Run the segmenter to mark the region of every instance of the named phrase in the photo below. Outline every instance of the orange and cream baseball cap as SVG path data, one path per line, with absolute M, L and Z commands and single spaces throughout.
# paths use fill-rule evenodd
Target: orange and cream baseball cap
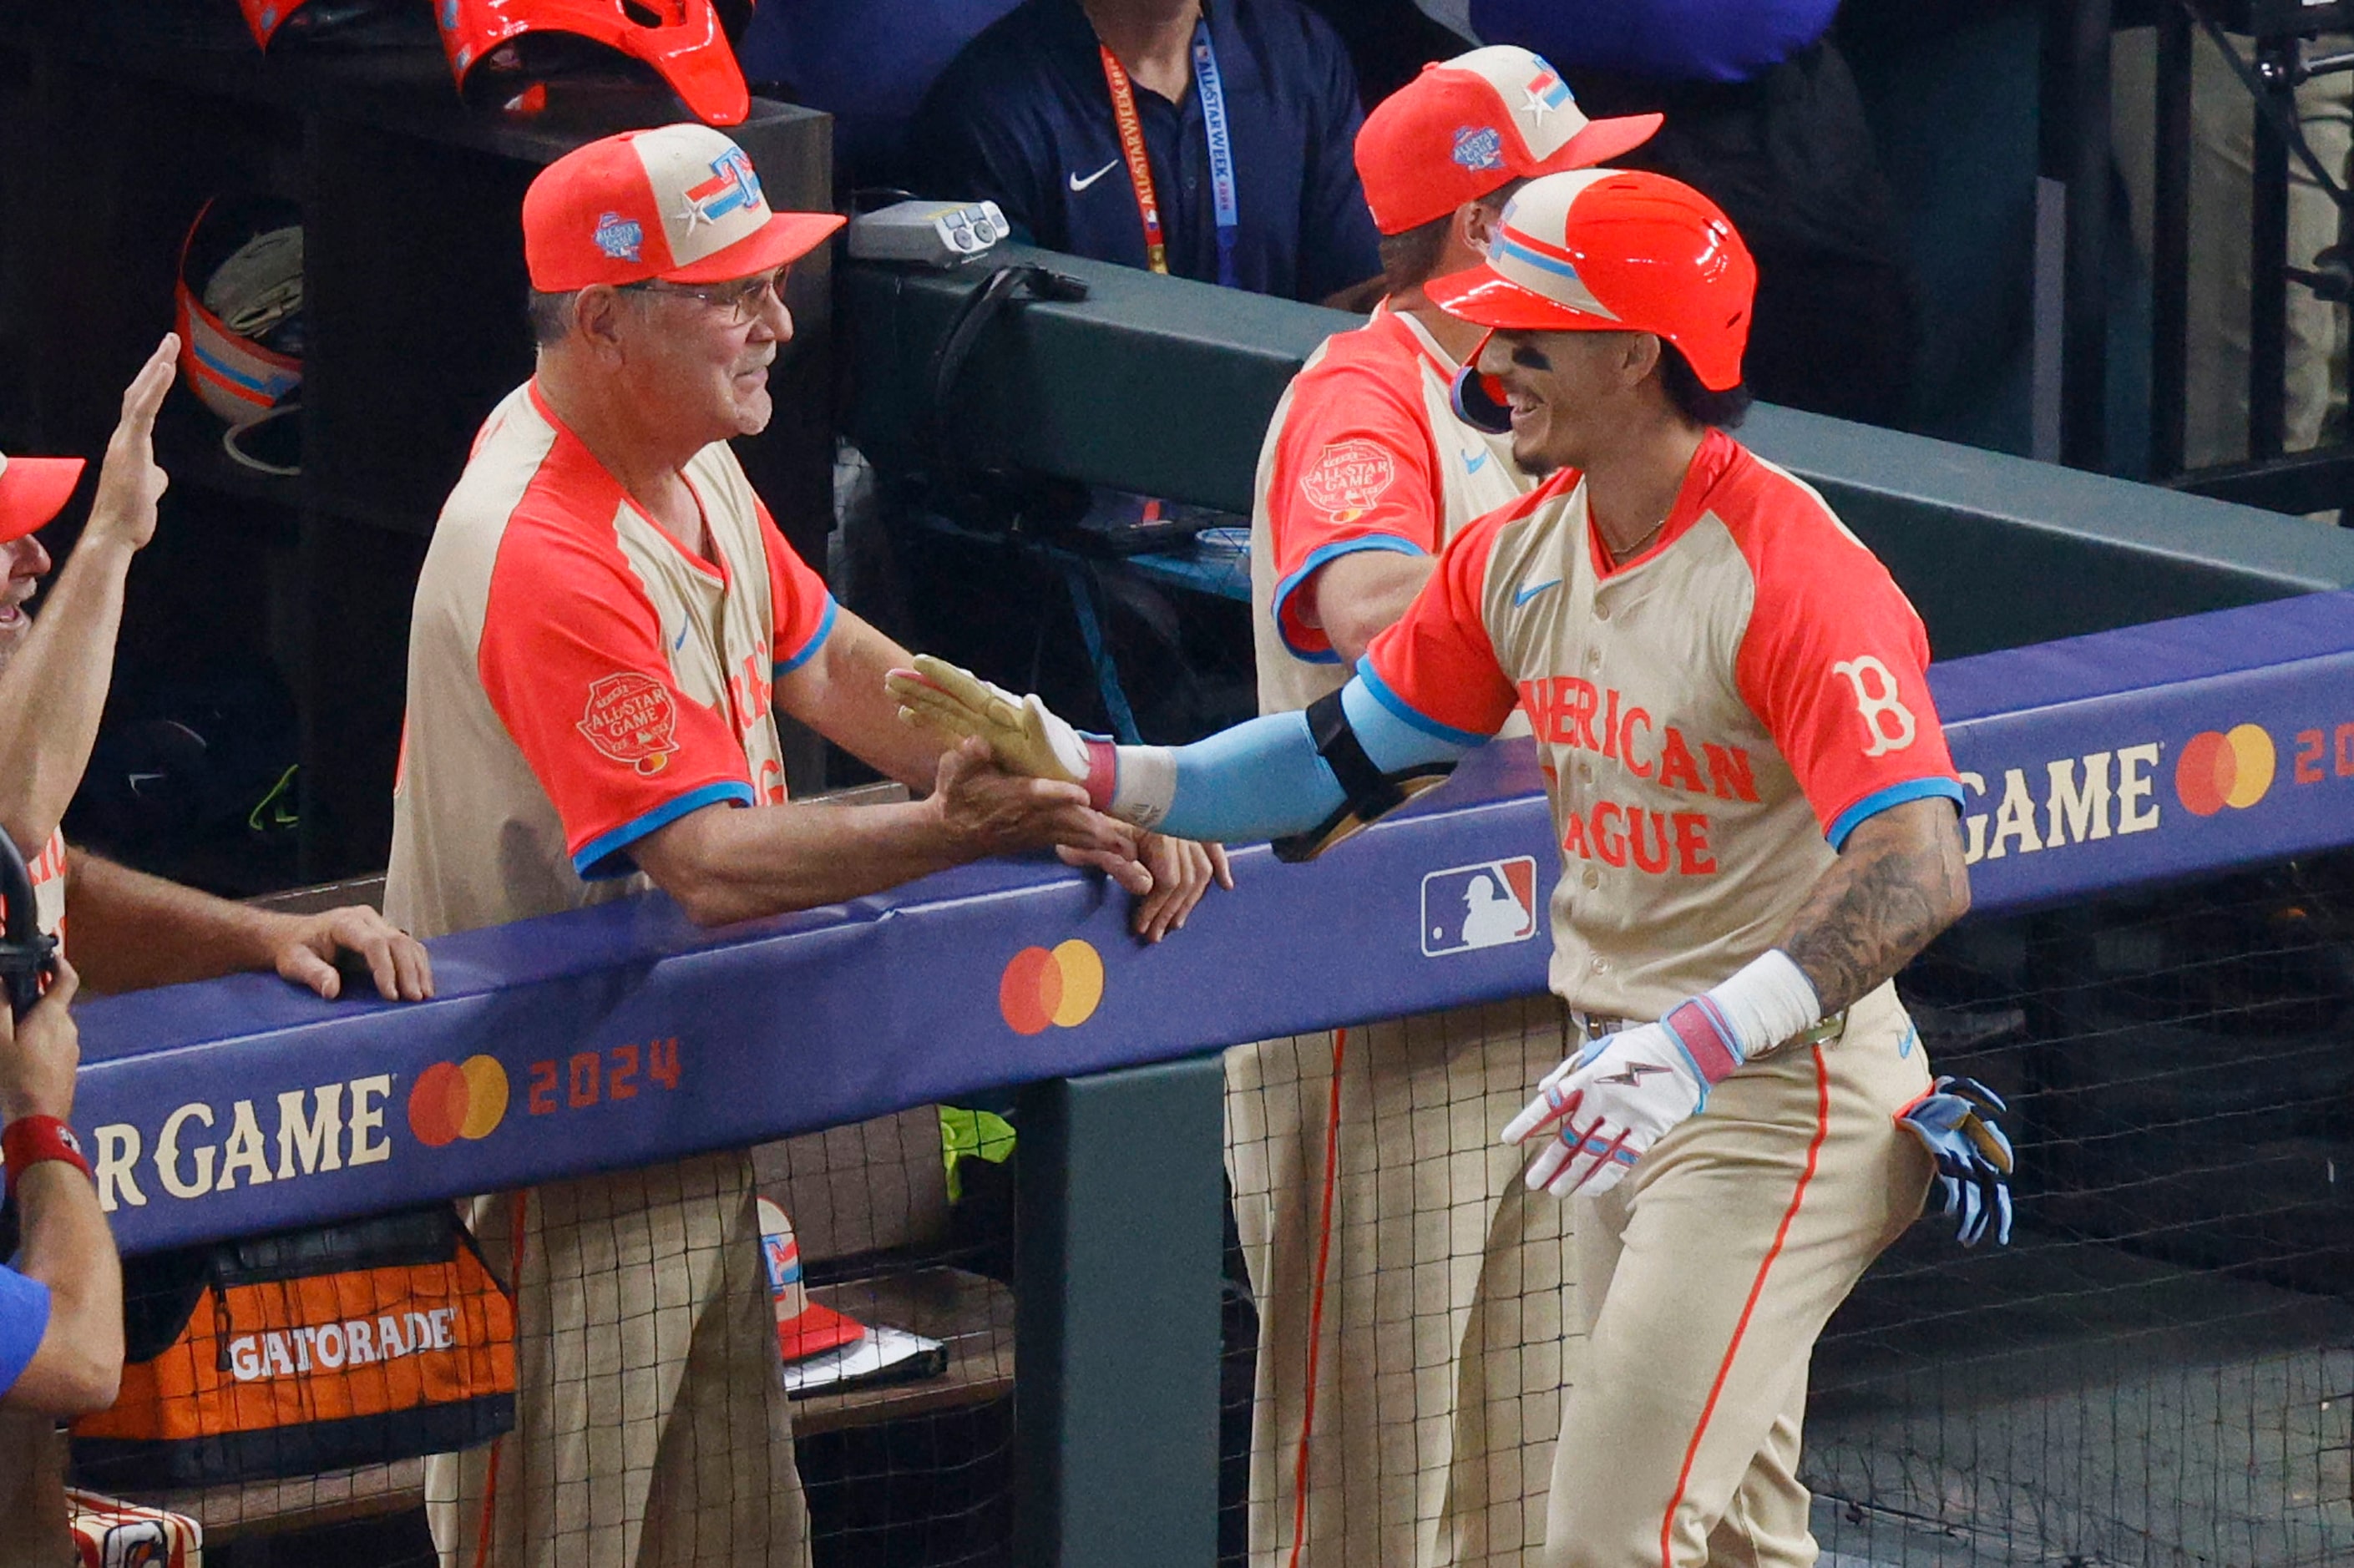
M 768 271 L 808 254 L 845 223 L 837 214 L 770 210 L 749 156 L 726 134 L 700 123 L 685 122 L 610 136 L 577 148 L 543 169 L 527 190 L 522 208 L 525 257 L 532 287 L 543 292 L 566 292 L 596 284 L 620 285 L 654 280 L 690 283 L 724 281 Z
M 1367 201 L 1381 234 L 1394 235 L 1437 219 L 1513 180 L 1605 164 L 1649 138 L 1663 122 L 1657 112 L 1591 121 L 1581 111 L 1559 73 L 1540 56 L 1518 47 L 1491 45 L 1430 66 L 1368 114 L 1354 144 L 1354 157 Z
M 56 516 L 69 500 L 86 465 L 81 458 L 9 457 L 0 453 L 0 543 L 12 542 L 40 528 Z

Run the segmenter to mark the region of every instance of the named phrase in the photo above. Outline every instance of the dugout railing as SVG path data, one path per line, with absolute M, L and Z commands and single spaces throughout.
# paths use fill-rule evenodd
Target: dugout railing
M 1540 909 L 1560 865 L 1525 742 L 1478 753 L 1447 789 L 1311 865 L 1279 867 L 1261 846 L 1237 854 L 1238 892 L 1205 902 L 1180 939 L 1146 948 L 1126 938 L 1122 901 L 1096 881 L 1038 863 L 979 865 L 842 906 L 704 934 L 658 897 L 453 937 L 434 944 L 440 994 L 429 1004 L 320 1003 L 259 975 L 100 1001 L 86 1008 L 80 1115 L 117 1235 L 132 1254 L 737 1146 L 1008 1088 L 1020 1095 L 1014 1514 L 1018 1562 L 1202 1564 L 1216 1553 L 1222 1045 L 1544 988 L 1544 940 L 1433 953 L 1422 891 L 1439 874 L 1526 858 Z M 2354 595 L 2327 593 L 1952 662 L 1932 673 L 1967 789 L 1977 927 L 2237 869 L 2298 863 L 2354 840 Z M 2084 1177 L 2131 1152 L 2137 1123 L 2098 1124 L 2129 1072 L 2088 1085 L 2009 1075 L 2028 1121 L 2025 1245 L 2011 1255 L 1904 1262 L 1930 1300 L 1914 1328 L 1874 1341 L 1967 1428 L 1973 1359 L 1920 1359 L 1971 1330 L 1988 1284 L 2038 1253 L 2047 1176 L 2073 1162 L 2073 1234 L 2131 1231 L 2132 1182 Z M 2041 1039 L 2115 1038 L 2083 1001 L 2098 991 L 1983 962 L 1984 976 L 1925 999 L 1969 1022 L 1948 1037 L 1964 1063 L 2012 1045 L 1986 1018 L 2075 1004 Z M 2343 1298 L 2348 1277 L 2336 1264 L 2224 1261 L 2209 1266 L 2276 1290 Z M 445 1102 L 418 1090 L 438 1067 L 501 1080 L 504 1111 L 448 1127 Z M 1875 1470 L 1901 1457 L 1863 1423 L 1815 1451 L 1872 1504 Z M 1952 1484 L 1941 1470 L 1886 1507 L 1934 1533 Z M 625 1054 L 665 1065 L 620 1099 L 590 1090 Z M 2229 1235 L 2234 1215 L 2192 1212 L 2185 1234 Z M 2198 1259 L 2144 1241 L 2127 1258 Z M 2317 1103 L 2343 1106 L 2341 1079 Z

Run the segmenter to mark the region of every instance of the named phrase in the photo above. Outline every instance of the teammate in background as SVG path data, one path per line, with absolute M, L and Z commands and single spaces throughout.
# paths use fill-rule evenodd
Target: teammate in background
M 782 295 L 788 268 L 841 226 L 833 215 L 770 211 L 748 156 L 718 131 L 684 123 L 606 138 L 567 154 L 535 178 L 522 206 L 537 374 L 492 411 L 441 515 L 415 594 L 405 747 L 386 898 L 396 917 L 432 935 L 557 912 L 659 885 L 698 924 L 712 925 L 839 901 L 992 854 L 1057 847 L 1111 872 L 1137 895 L 1136 928 L 1152 940 L 1186 915 L 1223 863 L 1214 850 L 1146 836 L 1092 810 L 1082 789 L 1004 772 L 979 742 L 944 747 L 896 723 L 882 676 L 906 652 L 833 601 L 822 580 L 788 548 L 726 442 L 769 422 L 769 367 L 792 330 Z M 491 1258 L 517 1258 L 517 1426 L 500 1446 L 432 1462 L 428 1502 L 442 1561 L 521 1564 L 716 1563 L 787 1568 L 807 1562 L 806 1529 L 748 1154 L 731 1150 L 475 1202 L 472 1220 Z M 777 706 L 928 797 L 854 809 L 787 803 Z
M 430 963 L 423 948 L 364 906 L 295 916 L 265 911 L 185 888 L 67 846 L 58 827 L 88 763 L 111 682 L 129 565 L 153 536 L 166 477 L 152 458 L 152 423 L 173 377 L 178 338 L 167 334 L 124 393 L 122 418 L 110 441 L 88 520 L 40 614 L 27 610 L 52 561 L 37 535 L 69 502 L 84 466 L 81 459 L 0 458 L 0 825 L 27 854 L 43 928 L 56 935 L 70 911 L 76 960 L 93 991 L 119 991 L 265 969 L 332 999 L 342 990 L 334 961 L 339 949 L 360 955 L 387 1001 L 431 995 Z
M 124 1356 L 122 1270 L 83 1154 L 69 1130 L 79 1054 L 77 1029 L 67 1010 L 78 987 L 73 969 L 61 962 L 46 997 L 19 1020 L 0 1001 L 0 1152 L 19 1217 L 21 1245 L 12 1266 L 0 1263 L 0 1512 L 10 1550 L 0 1552 L 0 1562 L 69 1563 L 73 1557 L 62 1487 L 64 1452 L 53 1431 L 56 1422 L 108 1408 L 115 1397 Z
M 1564 1000 L 1564 1058 L 1503 1136 L 1532 1151 L 1529 1185 L 1586 1194 L 1576 1223 L 1577 1301 L 1588 1335 L 1562 1404 L 1543 1562 L 1559 1568 L 1814 1563 L 1806 1491 L 1795 1477 L 1808 1360 L 1819 1330 L 1872 1258 L 1913 1219 L 1963 1117 L 1922 1128 L 1925 1107 L 1946 1109 L 1890 977 L 1968 905 L 1952 766 L 1925 678 L 1928 647 L 1918 619 L 1882 567 L 1812 491 L 1725 434 L 1745 406 L 1740 364 L 1755 271 L 1733 226 L 1701 195 L 1666 177 L 1596 169 L 1535 180 L 1507 207 L 1486 264 L 1428 287 L 1443 308 L 1491 330 L 1466 402 L 1508 418 L 1516 457 L 1548 481 L 1456 536 L 1424 590 L 1336 694 L 1177 750 L 1084 741 L 1032 700 L 1020 706 L 946 665 L 889 677 L 911 715 L 953 733 L 978 733 L 1047 776 L 1076 779 L 1124 819 L 1231 842 L 1281 832 L 1329 844 L 1494 733 L 1517 703 L 1531 715 L 1564 867 L 1554 895 L 1551 987 Z M 1991 1200 L 2009 1165 L 1990 1160 L 1967 1170 Z
M 1487 1136 L 1553 1059 L 1553 1033 L 1534 1002 L 1516 1001 L 1239 1046 L 1226 1053 L 1228 1154 L 1237 1226 L 1259 1309 L 1249 1538 L 1255 1562 L 1369 1564 L 1417 1568 L 1510 1561 L 1541 1541 L 1547 1446 L 1561 1376 L 1566 1236 L 1561 1205 L 1530 1198 L 1515 1181 L 1519 1160 Z M 1433 304 L 1425 283 L 1479 263 L 1509 196 L 1532 176 L 1610 161 L 1656 129 L 1657 116 L 1589 122 L 1544 59 L 1499 46 L 1432 66 L 1366 117 L 1354 158 L 1377 227 L 1388 295 L 1365 325 L 1326 340 L 1278 404 L 1259 461 L 1253 519 L 1253 626 L 1261 713 L 1297 711 L 1340 687 L 1368 644 L 1411 604 L 1447 540 L 1480 514 L 1514 501 L 1536 482 L 1514 461 L 1509 440 L 1466 425 L 1450 408 L 1450 384 L 1482 333 Z M 1469 885 L 1465 944 L 1529 928 L 1519 907 L 1483 877 Z M 1442 1219 L 1456 1255 L 1434 1255 L 1416 1239 Z

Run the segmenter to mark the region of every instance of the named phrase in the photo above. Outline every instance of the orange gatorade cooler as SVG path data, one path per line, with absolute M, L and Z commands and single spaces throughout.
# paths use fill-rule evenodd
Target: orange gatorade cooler
M 129 1352 L 120 1394 L 111 1409 L 74 1424 L 76 1477 L 114 1489 L 144 1489 L 257 1480 L 449 1451 L 484 1442 L 514 1425 L 514 1305 L 450 1207 L 434 1205 L 332 1227 L 231 1241 L 131 1263 L 125 1267 Z

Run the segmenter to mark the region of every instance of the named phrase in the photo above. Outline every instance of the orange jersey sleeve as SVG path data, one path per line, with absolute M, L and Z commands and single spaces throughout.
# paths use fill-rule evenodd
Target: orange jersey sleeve
M 626 874 L 633 868 L 621 852 L 643 835 L 707 804 L 755 802 L 743 746 L 725 708 L 698 702 L 679 689 L 663 643 L 658 614 L 617 546 L 531 514 L 528 503 L 513 516 L 493 569 L 478 653 L 479 675 L 487 698 L 561 819 L 575 872 L 585 878 Z
M 1328 562 L 1351 552 L 1378 550 L 1426 556 L 1437 554 L 1444 529 L 1444 500 L 1437 454 L 1416 379 L 1378 373 L 1375 362 L 1320 363 L 1295 380 L 1265 493 L 1277 580 L 1272 609 L 1279 636 L 1294 656 L 1316 662 L 1336 662 L 1328 636 L 1300 617 L 1301 590 Z

